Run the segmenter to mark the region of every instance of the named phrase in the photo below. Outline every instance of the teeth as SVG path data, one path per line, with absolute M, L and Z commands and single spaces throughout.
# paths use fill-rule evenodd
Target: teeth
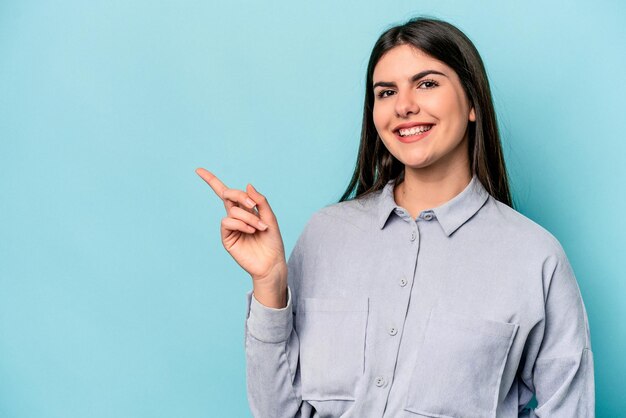
M 432 125 L 420 125 L 422 126 L 415 127 L 408 129 L 400 129 L 399 132 L 401 136 L 406 136 L 418 134 L 422 133 L 431 129 Z

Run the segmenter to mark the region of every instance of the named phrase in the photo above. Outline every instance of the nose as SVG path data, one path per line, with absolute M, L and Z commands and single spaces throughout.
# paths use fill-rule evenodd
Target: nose
M 405 118 L 410 114 L 416 114 L 419 112 L 420 108 L 418 104 L 417 99 L 415 96 L 414 91 L 406 91 L 404 92 L 398 92 L 396 101 L 395 106 L 396 113 L 398 117 Z

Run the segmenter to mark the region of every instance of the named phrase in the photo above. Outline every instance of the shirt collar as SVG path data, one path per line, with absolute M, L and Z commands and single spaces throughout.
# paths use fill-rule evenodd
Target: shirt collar
M 474 174 L 471 180 L 464 190 L 447 202 L 442 205 L 431 209 L 434 213 L 437 219 L 448 237 L 477 212 L 484 204 L 489 197 L 488 193 L 476 175 Z M 394 198 L 393 191 L 396 179 L 391 179 L 384 187 L 379 197 L 378 212 L 378 225 L 380 229 L 384 228 L 389 216 L 394 209 L 402 209 L 396 203 Z

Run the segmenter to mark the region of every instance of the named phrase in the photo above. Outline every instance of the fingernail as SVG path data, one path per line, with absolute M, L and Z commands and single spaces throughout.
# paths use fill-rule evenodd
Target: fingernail
M 251 198 L 246 198 L 246 204 L 251 208 L 255 206 L 255 202 L 250 199 Z
M 267 229 L 268 225 L 261 221 L 258 221 L 258 225 L 263 229 Z

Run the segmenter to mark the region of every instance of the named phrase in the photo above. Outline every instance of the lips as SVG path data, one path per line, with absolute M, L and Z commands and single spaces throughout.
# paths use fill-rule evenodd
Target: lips
M 408 123 L 397 126 L 393 131 L 395 136 L 400 142 L 407 143 L 412 143 L 420 140 L 424 138 L 429 135 L 431 131 L 433 131 L 436 126 L 435 124 L 425 123 L 422 122 L 418 123 Z M 405 136 L 400 135 L 400 130 L 422 127 L 425 126 L 431 126 L 427 131 Z
M 408 123 L 400 124 L 393 129 L 394 133 L 398 132 L 401 129 L 409 129 L 415 127 L 423 126 L 434 125 L 433 123 L 421 122 L 412 122 Z

